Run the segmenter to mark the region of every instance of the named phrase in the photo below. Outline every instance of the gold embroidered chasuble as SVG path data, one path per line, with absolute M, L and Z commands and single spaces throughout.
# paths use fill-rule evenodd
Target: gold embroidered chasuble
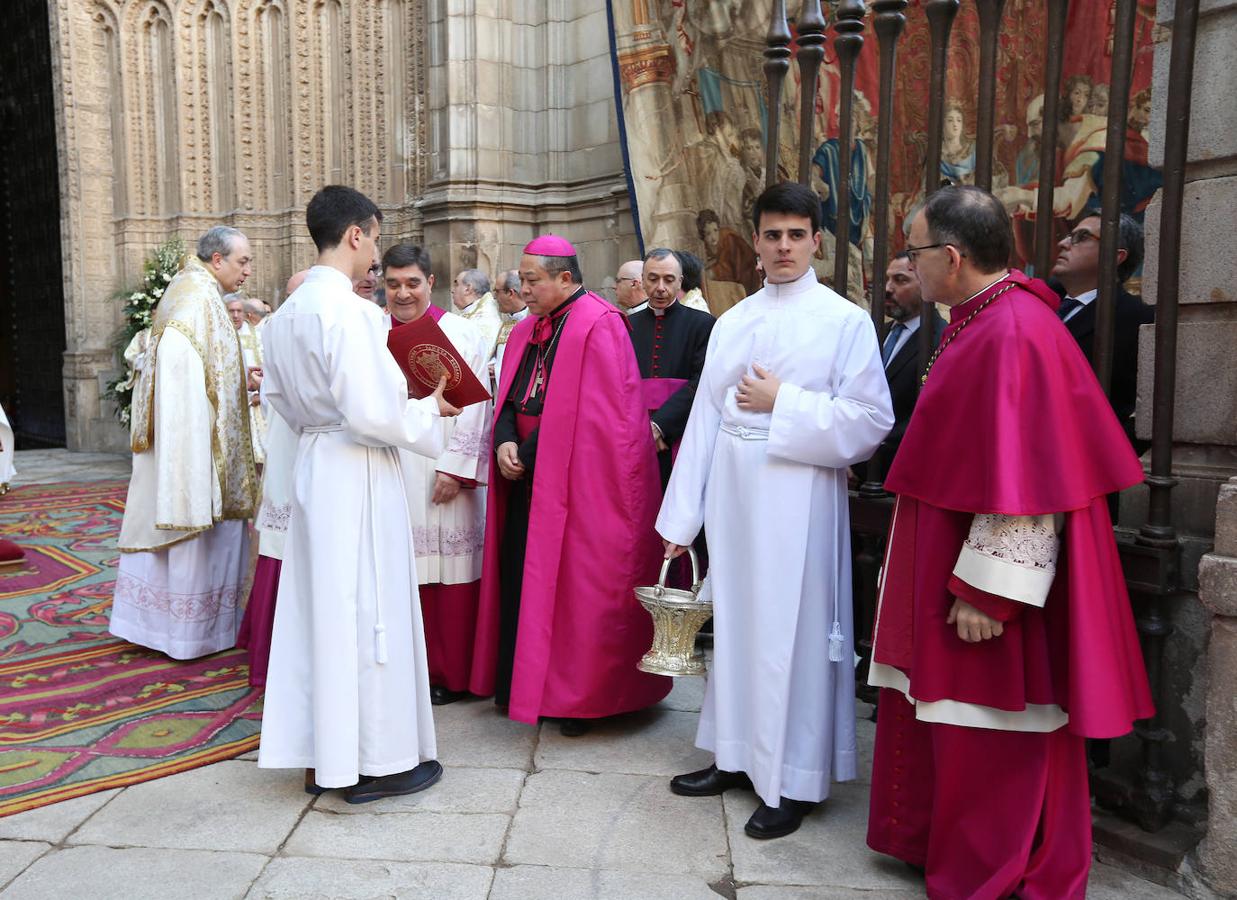
M 470 320 L 480 330 L 486 353 L 487 361 L 493 357 L 498 336 L 502 326 L 502 316 L 492 292 L 487 292 L 463 310 L 457 309 L 450 310 L 465 319 Z
M 136 377 L 130 433 L 135 466 L 120 538 L 120 550 L 130 552 L 159 549 L 193 536 L 223 520 L 251 518 L 258 500 L 242 350 L 238 334 L 229 318 L 216 278 L 199 259 L 192 255 L 169 284 L 154 314 L 145 364 Z

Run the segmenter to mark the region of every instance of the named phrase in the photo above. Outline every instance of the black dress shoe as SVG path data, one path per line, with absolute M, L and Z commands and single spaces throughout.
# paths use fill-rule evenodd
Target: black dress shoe
M 560 733 L 566 737 L 579 737 L 589 732 L 592 728 L 592 724 L 591 720 L 575 718 L 565 718 L 560 720 Z
M 430 697 L 432 705 L 445 705 L 456 702 L 467 696 L 467 691 L 454 691 L 442 686 L 431 686 L 430 691 Z
M 306 793 L 315 796 L 323 794 L 328 789 L 318 785 L 315 780 L 316 776 L 315 769 L 307 768 L 305 772 L 304 789 Z
M 398 796 L 415 793 L 431 786 L 441 778 L 443 771 L 441 764 L 435 760 L 429 760 L 405 772 L 363 780 L 345 791 L 344 800 L 352 805 L 369 802 L 387 797 Z
M 759 839 L 771 839 L 788 835 L 799 829 L 802 820 L 816 805 L 815 803 L 790 799 L 782 797 L 777 808 L 770 807 L 762 802 L 745 825 L 745 832 L 751 837 Z
M 684 796 L 715 796 L 734 788 L 752 789 L 752 783 L 746 773 L 719 770 L 714 764 L 705 769 L 677 776 L 670 781 L 670 788 L 673 793 Z

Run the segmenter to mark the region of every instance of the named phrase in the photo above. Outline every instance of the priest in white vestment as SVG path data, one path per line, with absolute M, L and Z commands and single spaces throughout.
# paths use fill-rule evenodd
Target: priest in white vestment
M 238 230 L 219 225 L 209 230 L 169 284 L 156 309 L 147 349 L 133 393 L 131 420 L 133 467 L 119 541 L 120 559 L 109 624 L 111 634 L 179 659 L 195 658 L 233 647 L 241 616 L 240 596 L 248 564 L 247 520 L 254 514 L 258 493 L 249 428 L 243 359 L 237 334 L 220 293 L 235 291 L 251 273 L 251 253 L 248 239 Z
M 705 526 L 711 563 L 702 593 L 713 602 L 714 650 L 696 744 L 715 753 L 715 766 L 672 779 L 671 790 L 685 796 L 713 796 L 732 788 L 754 789 L 762 802 L 744 828 L 752 838 L 775 838 L 793 832 L 813 806 L 827 797 L 831 783 L 856 777 L 853 634 L 846 467 L 869 457 L 893 425 L 892 407 L 874 329 L 865 312 L 817 282 L 809 260 L 819 241 L 819 198 L 799 184 L 780 184 L 765 191 L 755 205 L 755 244 L 767 272 L 764 288 L 722 314 L 712 331 L 706 361 L 657 523 L 670 557 L 681 553 Z
M 302 285 L 264 327 L 264 397 L 298 437 L 287 538 L 280 576 L 269 664 L 259 765 L 268 768 L 305 768 L 307 791 L 346 787 L 345 799 L 354 804 L 424 789 L 441 777 L 436 749 L 409 516 L 397 448 L 438 456 L 442 451 L 440 417 L 458 412 L 441 399 L 441 390 L 422 400 L 409 400 L 406 379 L 386 347 L 387 333 L 379 307 L 353 294 L 353 284 L 371 265 L 381 214 L 370 200 L 351 188 L 329 185 L 312 198 L 305 217 L 320 256 Z
M 483 560 L 486 490 L 489 468 L 489 446 L 492 403 L 487 402 L 468 405 L 459 416 L 440 420 L 444 452 L 436 459 L 401 450 L 399 454 L 411 521 L 433 705 L 445 705 L 465 697 L 472 667 Z M 482 384 L 488 381 L 487 350 L 480 332 L 471 322 L 430 304 L 433 279 L 428 251 L 408 243 L 390 247 L 383 256 L 383 278 L 387 299 L 386 324 L 393 328 L 430 314 Z
M 522 297 L 518 269 L 504 271 L 499 277 L 495 291 L 496 299 L 500 313 L 501 325 L 495 343 L 494 353 L 490 365 L 493 388 L 490 393 L 495 393 L 500 380 L 506 345 L 511 333 L 517 324 L 530 314 Z
M 486 351 L 487 364 L 494 351 L 502 322 L 498 305 L 491 291 L 490 279 L 480 269 L 466 269 L 458 274 L 451 289 L 453 309 L 457 314 L 473 323 L 480 331 Z

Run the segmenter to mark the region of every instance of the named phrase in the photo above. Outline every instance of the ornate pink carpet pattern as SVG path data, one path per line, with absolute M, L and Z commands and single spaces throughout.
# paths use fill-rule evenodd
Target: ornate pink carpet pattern
M 185 663 L 114 638 L 106 631 L 119 554 L 116 547 L 127 485 L 122 480 L 18 487 L 0 499 L 0 533 L 26 550 L 25 563 L 0 569 L 0 817 L 105 789 L 136 783 L 237 756 L 258 746 L 262 693 L 249 690 L 245 651 L 233 650 Z

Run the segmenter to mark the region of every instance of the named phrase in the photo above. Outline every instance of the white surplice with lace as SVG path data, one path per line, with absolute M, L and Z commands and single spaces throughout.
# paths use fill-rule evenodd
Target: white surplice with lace
M 485 522 L 485 485 L 488 479 L 490 423 L 494 412 L 491 401 L 466 406 L 458 417 L 440 420 L 439 425 L 444 452 L 436 459 L 402 450 L 399 454 L 410 513 L 419 584 L 465 584 L 479 581 L 482 569 Z M 481 383 L 488 384 L 486 339 L 475 324 L 449 311 L 437 323 Z M 452 500 L 443 504 L 433 504 L 432 497 L 438 472 L 476 483 L 476 488 L 462 488 Z

